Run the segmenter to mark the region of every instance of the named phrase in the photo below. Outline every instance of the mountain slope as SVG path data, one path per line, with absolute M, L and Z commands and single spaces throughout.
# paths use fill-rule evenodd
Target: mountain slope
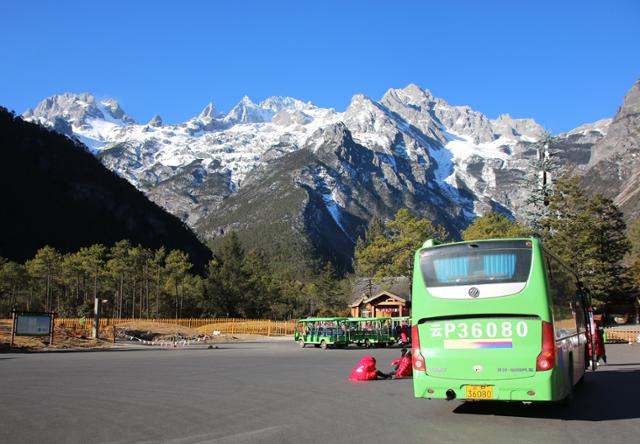
M 166 213 L 125 180 L 106 169 L 93 155 L 67 137 L 16 117 L 0 108 L 0 187 L 3 191 L 3 235 L 0 241 L 0 255 L 20 262 L 32 257 L 38 249 L 48 244 L 66 253 L 96 243 L 112 244 L 120 239 L 128 239 L 133 243 L 155 248 L 181 249 L 187 252 L 198 270 L 202 270 L 210 257 L 210 252 L 179 219 Z
M 608 128 L 606 136 L 596 143 L 593 147 L 593 153 L 584 177 L 584 183 L 591 192 L 599 192 L 613 199 L 615 203 L 621 207 L 627 219 L 635 218 L 640 216 L 640 81 L 637 81 L 625 97 L 623 103 Z

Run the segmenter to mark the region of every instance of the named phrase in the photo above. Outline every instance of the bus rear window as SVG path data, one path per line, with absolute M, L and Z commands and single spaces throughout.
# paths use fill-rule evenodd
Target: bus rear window
M 466 244 L 440 247 L 426 250 L 420 252 L 420 266 L 426 286 L 431 287 L 489 284 L 496 283 L 520 283 L 528 280 L 530 270 L 532 250 L 526 241 L 496 241 L 494 242 L 479 242 L 475 244 Z

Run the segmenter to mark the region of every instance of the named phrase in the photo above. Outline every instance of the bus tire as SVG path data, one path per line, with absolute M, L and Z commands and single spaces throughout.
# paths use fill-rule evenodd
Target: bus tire
M 372 345 L 370 341 L 368 340 L 370 339 L 365 339 L 364 342 L 364 347 L 367 348 L 371 348 L 371 344 Z
M 322 340 L 320 344 L 320 348 L 324 350 L 325 350 L 329 347 L 328 346 L 325 340 Z
M 300 339 L 298 342 L 298 344 L 300 348 L 304 348 L 305 347 L 305 343 L 303 339 Z

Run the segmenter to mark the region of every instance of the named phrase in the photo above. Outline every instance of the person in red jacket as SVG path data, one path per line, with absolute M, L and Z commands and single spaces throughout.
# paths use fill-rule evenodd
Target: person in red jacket
M 395 367 L 395 371 L 392 376 L 392 379 L 402 378 L 412 376 L 412 365 L 411 354 L 409 350 L 405 347 L 403 347 L 401 353 L 401 358 L 394 360 L 391 364 Z
M 595 320 L 596 329 L 595 327 L 596 357 L 596 362 L 603 360 L 606 365 L 607 359 L 605 349 L 604 332 L 604 328 L 601 320 Z
M 402 345 L 405 345 L 409 343 L 408 335 L 409 331 L 408 327 L 406 322 L 403 322 L 401 327 L 400 336 Z
M 358 364 L 351 372 L 349 378 L 350 381 L 362 381 L 375 380 L 379 378 L 383 379 L 387 379 L 391 376 L 382 372 L 376 369 L 376 360 L 371 356 L 367 355 L 362 358 Z

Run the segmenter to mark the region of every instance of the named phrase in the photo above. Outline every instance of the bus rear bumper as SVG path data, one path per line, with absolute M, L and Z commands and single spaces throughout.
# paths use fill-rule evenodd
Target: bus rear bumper
M 421 377 L 414 374 L 414 395 L 418 398 L 441 399 L 504 401 L 554 401 L 561 398 L 554 393 L 553 377 L 552 372 L 539 372 L 531 377 L 505 380 L 469 380 L 436 378 L 425 375 Z M 483 399 L 467 398 L 467 386 L 491 386 L 492 397 Z

